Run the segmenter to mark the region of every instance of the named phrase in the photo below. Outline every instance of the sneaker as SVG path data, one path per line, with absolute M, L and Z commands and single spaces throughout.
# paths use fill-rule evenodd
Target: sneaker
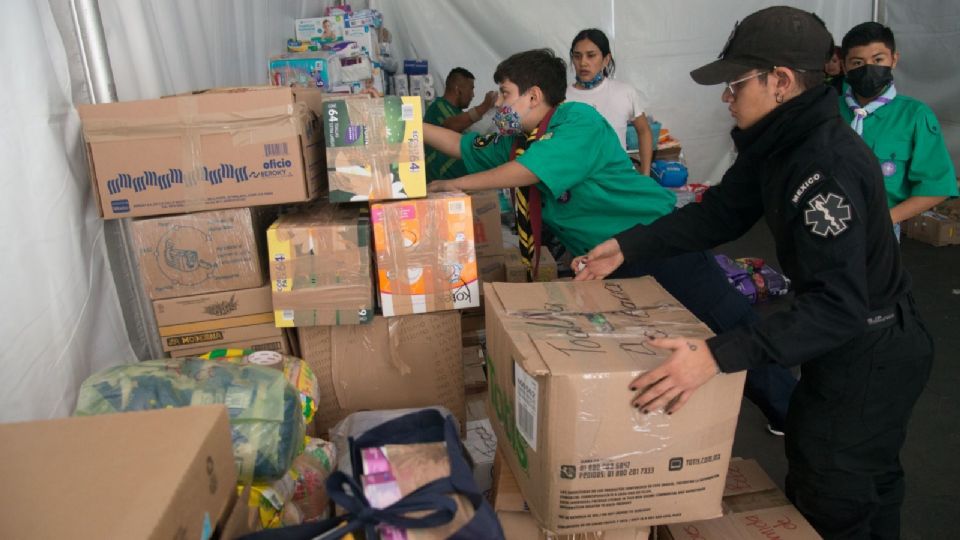
M 781 437 L 782 437 L 786 434 L 780 429 L 774 428 L 771 423 L 770 425 L 769 422 L 766 426 L 766 430 L 773 435 Z

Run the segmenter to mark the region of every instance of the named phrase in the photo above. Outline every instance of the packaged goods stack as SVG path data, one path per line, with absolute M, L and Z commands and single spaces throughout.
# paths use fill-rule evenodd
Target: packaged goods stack
M 740 404 L 744 374 L 712 378 L 679 411 L 671 415 L 661 412 L 644 413 L 630 405 L 629 384 L 640 374 L 660 364 L 669 354 L 646 344 L 656 334 L 707 338 L 711 332 L 650 277 L 628 280 L 528 283 L 497 283 L 485 285 L 486 331 L 490 421 L 497 436 L 498 462 L 494 467 L 494 504 L 507 538 L 648 538 L 652 526 L 721 517 L 721 500 Z

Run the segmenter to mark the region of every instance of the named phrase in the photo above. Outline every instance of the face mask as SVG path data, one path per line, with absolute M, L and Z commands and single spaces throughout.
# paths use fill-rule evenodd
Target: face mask
M 601 69 L 594 78 L 588 81 L 580 80 L 578 77 L 578 81 L 581 87 L 585 89 L 591 89 L 597 86 L 604 78 L 604 69 Z
M 520 114 L 510 105 L 505 104 L 497 108 L 493 116 L 492 120 L 497 129 L 498 133 L 503 136 L 517 135 L 523 132 Z
M 847 72 L 846 79 L 850 85 L 855 94 L 864 98 L 871 98 L 880 95 L 886 87 L 893 82 L 892 68 L 889 66 L 874 65 L 865 65 Z

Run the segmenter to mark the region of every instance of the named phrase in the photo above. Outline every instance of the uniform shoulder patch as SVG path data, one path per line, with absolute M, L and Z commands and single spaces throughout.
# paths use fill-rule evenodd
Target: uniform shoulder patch
M 488 146 L 496 141 L 498 134 L 499 133 L 493 132 L 488 134 L 476 137 L 473 142 L 473 147 L 478 149 Z
M 825 238 L 831 236 L 837 237 L 848 229 L 848 223 L 852 217 L 852 212 L 850 206 L 841 195 L 831 192 L 824 192 L 818 194 L 810 199 L 807 204 L 807 208 L 804 213 L 804 222 L 812 233 Z
M 817 184 L 821 182 L 824 178 L 823 172 L 816 171 L 801 182 L 791 197 L 790 200 L 795 207 L 798 206 L 804 194 Z

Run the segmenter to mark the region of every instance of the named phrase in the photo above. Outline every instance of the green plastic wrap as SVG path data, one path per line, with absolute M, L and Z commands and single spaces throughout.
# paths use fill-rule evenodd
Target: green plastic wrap
M 305 428 L 299 392 L 287 382 L 281 371 L 257 365 L 235 364 L 195 358 L 153 360 L 118 366 L 91 376 L 81 385 L 76 414 L 82 416 L 207 404 L 224 404 L 229 409 L 234 453 L 240 480 L 251 479 L 257 482 L 267 482 L 281 478 L 303 448 Z

